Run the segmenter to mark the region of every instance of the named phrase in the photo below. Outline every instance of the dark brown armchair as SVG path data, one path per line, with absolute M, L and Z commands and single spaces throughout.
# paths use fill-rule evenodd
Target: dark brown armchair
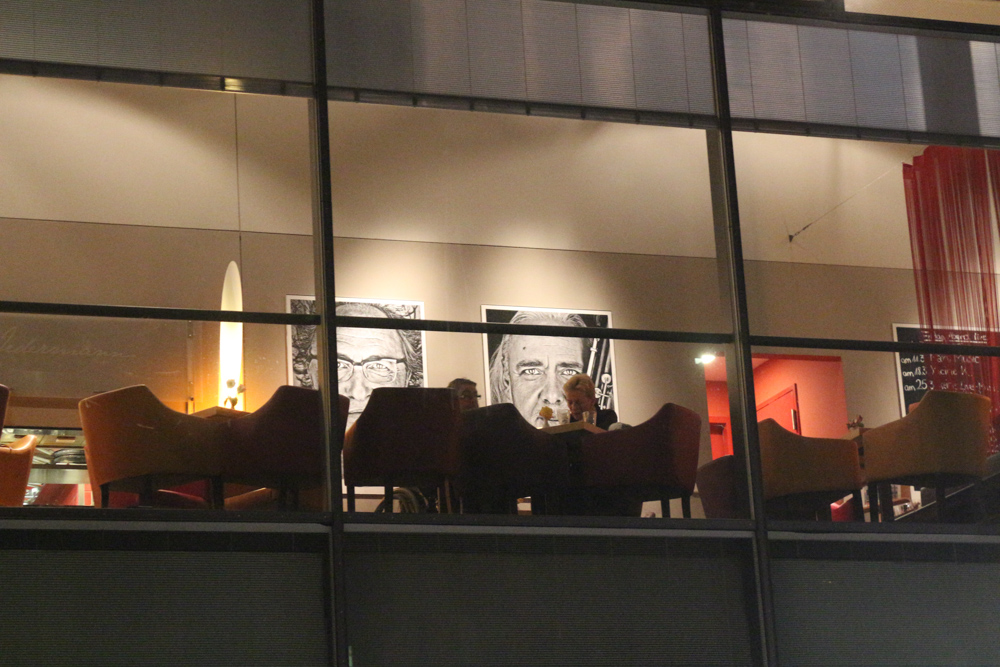
M 320 391 L 306 388 L 285 385 L 279 387 L 265 404 L 252 413 L 227 422 L 228 435 L 223 444 L 222 475 L 226 482 L 270 489 L 277 491 L 277 504 L 281 507 L 298 508 L 301 492 L 322 487 L 324 483 L 324 424 Z M 235 501 L 227 499 L 227 509 L 246 509 L 257 508 L 257 504 L 246 499 Z M 341 423 L 345 423 L 342 401 L 339 407 Z
M 528 496 L 532 497 L 533 511 L 554 511 L 553 504 L 567 487 L 569 470 L 566 445 L 547 433 L 536 429 L 524 419 L 514 405 L 505 403 L 463 412 L 460 437 L 463 457 L 462 471 L 457 485 L 464 513 L 517 513 L 517 498 Z
M 458 432 L 459 411 L 454 393 L 449 389 L 380 387 L 374 390 L 365 409 L 345 435 L 344 456 L 344 476 L 348 491 L 348 511 L 355 511 L 355 486 L 380 486 L 385 488 L 387 504 L 391 509 L 392 487 L 398 486 L 442 489 L 446 507 L 451 504 L 450 485 L 460 471 L 461 461 Z
M 669 402 L 648 420 L 631 428 L 589 435 L 584 438 L 581 447 L 582 486 L 597 490 L 621 501 L 612 504 L 606 512 L 599 509 L 596 513 L 627 513 L 638 515 L 643 500 L 661 500 L 663 517 L 670 517 L 669 499 L 681 498 L 683 517 L 691 517 L 690 497 L 694 489 L 700 448 L 701 417 L 692 410 Z

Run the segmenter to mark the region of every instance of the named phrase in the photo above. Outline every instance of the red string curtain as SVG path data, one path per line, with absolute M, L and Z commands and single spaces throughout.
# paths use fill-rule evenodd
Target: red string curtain
M 931 146 L 911 165 L 903 165 L 903 172 L 920 321 L 923 339 L 927 341 L 997 346 L 1000 342 L 1000 321 L 994 251 L 1000 217 L 997 213 L 1000 200 L 1000 153 L 981 149 Z M 927 388 L 984 394 L 993 401 L 990 453 L 999 451 L 997 422 L 1000 415 L 1000 359 L 986 356 L 925 354 Z

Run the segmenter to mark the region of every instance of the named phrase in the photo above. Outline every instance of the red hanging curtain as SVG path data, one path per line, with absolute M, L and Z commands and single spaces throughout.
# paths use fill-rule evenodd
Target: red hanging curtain
M 920 323 L 927 341 L 997 345 L 1000 341 L 1000 320 L 994 254 L 995 229 L 1000 218 L 997 214 L 1000 197 L 1000 153 L 978 149 L 931 146 L 903 169 Z M 992 400 L 991 454 L 1000 450 L 996 426 L 1000 412 L 1000 358 L 966 355 L 925 355 L 928 388 L 984 394 Z

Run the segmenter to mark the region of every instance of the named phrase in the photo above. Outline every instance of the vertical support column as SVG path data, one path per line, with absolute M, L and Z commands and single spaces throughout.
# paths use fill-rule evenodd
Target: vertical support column
M 719 129 L 706 131 L 710 174 L 718 267 L 723 295 L 728 295 L 734 337 L 733 350 L 726 358 L 734 452 L 737 470 L 738 496 L 755 521 L 754 557 L 757 588 L 757 610 L 759 622 L 760 659 L 764 664 L 777 665 L 769 558 L 762 490 L 760 455 L 758 441 L 746 288 L 744 275 L 731 120 L 721 10 L 713 7 L 709 15 L 709 25 L 713 74 Z
M 316 310 L 322 319 L 316 333 L 319 379 L 327 430 L 326 482 L 332 512 L 327 561 L 327 604 L 331 626 L 330 665 L 346 667 L 349 663 L 346 627 L 341 477 L 341 456 L 344 428 L 340 418 L 337 400 L 338 386 L 330 372 L 331 360 L 336 358 L 336 328 L 332 322 L 335 311 L 335 286 L 330 143 L 328 97 L 325 10 L 325 0 L 313 0 L 311 14 L 312 28 L 313 92 L 310 110 L 314 187 L 313 239 Z

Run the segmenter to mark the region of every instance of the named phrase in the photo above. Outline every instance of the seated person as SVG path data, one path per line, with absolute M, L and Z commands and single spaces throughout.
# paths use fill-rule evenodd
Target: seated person
M 588 375 L 580 373 L 570 377 L 563 386 L 563 390 L 570 413 L 570 422 L 582 421 L 584 411 L 596 411 L 596 427 L 606 430 L 619 419 L 613 409 L 597 409 L 595 385 L 593 381 Z
M 460 411 L 464 412 L 470 410 L 479 408 L 479 394 L 477 390 L 477 386 L 475 382 L 466 378 L 456 378 L 447 385 L 457 397 Z

